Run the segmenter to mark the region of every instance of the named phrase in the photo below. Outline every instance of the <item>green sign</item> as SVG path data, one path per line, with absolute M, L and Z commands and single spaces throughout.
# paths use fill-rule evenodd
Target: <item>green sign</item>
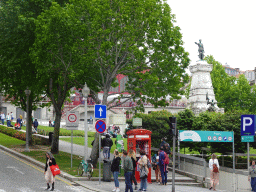
M 118 151 L 121 152 L 124 150 L 124 143 L 121 135 L 117 135 L 116 140 L 116 146 Z
M 142 118 L 133 118 L 133 120 L 132 125 L 135 126 L 142 126 Z
M 233 142 L 233 132 L 221 131 L 202 131 L 184 130 L 179 130 L 179 141 L 188 142 Z
M 241 142 L 254 142 L 254 136 L 241 136 Z

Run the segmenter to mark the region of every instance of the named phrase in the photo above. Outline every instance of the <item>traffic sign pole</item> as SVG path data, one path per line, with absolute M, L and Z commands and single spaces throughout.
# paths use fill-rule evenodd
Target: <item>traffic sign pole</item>
M 73 130 L 71 130 L 71 167 L 72 169 L 72 165 L 73 153 Z
M 249 159 L 249 142 L 247 142 L 247 167 L 249 172 L 249 167 L 250 165 L 249 162 L 250 164 Z
M 101 160 L 100 152 L 101 148 L 101 135 L 99 132 L 99 185 L 101 182 L 101 162 L 100 164 Z

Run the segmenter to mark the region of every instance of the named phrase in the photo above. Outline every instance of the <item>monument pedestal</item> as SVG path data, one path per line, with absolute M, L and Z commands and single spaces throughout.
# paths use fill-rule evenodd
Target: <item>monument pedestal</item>
M 190 107 L 194 113 L 196 115 L 207 110 L 210 106 L 211 105 L 207 104 L 206 96 L 208 92 L 208 97 L 211 103 L 212 101 L 215 103 L 214 105 L 216 112 L 219 112 L 224 113 L 224 109 L 223 108 L 219 108 L 216 103 L 217 103 L 213 89 L 210 73 L 212 70 L 212 64 L 208 64 L 206 61 L 202 60 L 198 61 L 197 61 L 195 65 L 190 66 L 189 69 L 192 74 L 191 86 L 190 90 L 189 99 Z

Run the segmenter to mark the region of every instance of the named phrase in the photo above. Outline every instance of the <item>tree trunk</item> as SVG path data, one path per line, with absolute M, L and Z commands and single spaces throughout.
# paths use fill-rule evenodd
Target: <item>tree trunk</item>
M 98 160 L 99 156 L 99 134 L 100 133 L 96 132 L 94 140 L 93 146 L 90 157 L 92 161 L 93 166 L 96 167 L 97 165 Z
M 59 138 L 60 124 L 62 113 L 61 114 L 61 109 L 57 110 L 56 111 L 56 116 L 54 126 L 54 131 L 52 144 L 51 148 L 51 152 L 54 154 L 58 154 L 59 152 Z

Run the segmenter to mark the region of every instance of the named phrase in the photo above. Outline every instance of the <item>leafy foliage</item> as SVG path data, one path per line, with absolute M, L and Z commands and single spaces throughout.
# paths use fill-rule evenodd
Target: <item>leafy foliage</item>
M 191 110 L 187 109 L 180 112 L 176 115 L 177 119 L 177 130 L 191 130 L 214 131 L 234 131 L 235 137 L 235 153 L 244 153 L 246 150 L 246 143 L 241 142 L 240 128 L 241 120 L 241 115 L 248 114 L 248 111 L 239 110 L 228 112 L 224 114 L 212 112 L 208 112 L 200 113 L 199 116 L 195 116 Z M 167 136 L 169 143 L 172 143 L 172 136 L 169 132 L 169 126 L 166 120 L 173 115 L 167 111 L 163 110 L 164 111 L 153 112 L 149 114 L 138 114 L 134 117 L 138 117 L 142 118 L 143 128 L 147 129 L 152 131 L 152 147 L 159 147 L 162 137 Z M 181 148 L 189 148 L 190 151 L 197 151 L 202 154 L 202 147 L 209 147 L 212 151 L 220 153 L 225 154 L 232 151 L 232 143 L 225 143 L 217 142 L 219 143 L 208 142 L 181 142 L 180 145 Z M 132 126 L 132 120 L 128 120 L 127 122 L 129 125 L 129 129 L 133 129 L 136 128 Z M 256 147 L 256 146 L 253 142 L 251 146 Z M 160 119 L 167 119 L 165 120 L 158 120 Z

